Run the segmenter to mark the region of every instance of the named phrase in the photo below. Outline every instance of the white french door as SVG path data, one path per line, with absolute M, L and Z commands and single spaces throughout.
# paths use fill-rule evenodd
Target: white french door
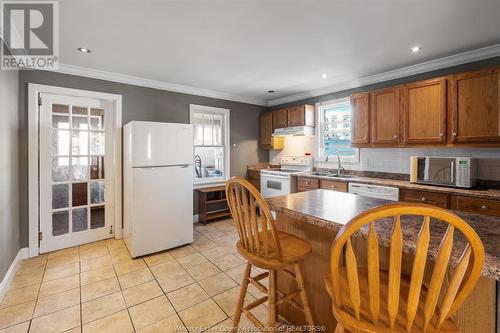
M 114 216 L 114 195 L 113 144 L 113 109 L 112 102 L 96 99 L 42 93 L 40 97 L 39 150 L 39 171 L 40 219 L 39 226 L 40 236 L 39 252 L 42 253 L 100 240 L 114 236 L 113 226 Z

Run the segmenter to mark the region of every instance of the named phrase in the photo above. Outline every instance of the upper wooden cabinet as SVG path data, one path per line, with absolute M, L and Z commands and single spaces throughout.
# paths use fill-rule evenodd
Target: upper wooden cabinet
M 446 143 L 446 122 L 447 98 L 446 77 L 428 80 L 403 85 L 404 135 L 404 142 L 412 144 L 425 143 Z
M 497 68 L 492 70 L 485 70 L 452 76 L 452 99 L 453 101 L 451 114 L 452 138 L 452 142 L 457 143 L 469 143 L 500 142 L 500 127 L 499 123 L 500 111 L 500 90 L 499 83 L 500 72 Z
M 271 112 L 265 112 L 260 115 L 260 130 L 259 143 L 262 148 L 270 148 L 272 143 L 273 121 Z
M 286 109 L 280 109 L 278 110 L 273 110 L 272 113 L 272 125 L 273 129 L 287 127 L 288 121 L 288 110 Z
M 291 107 L 287 109 L 287 114 L 288 118 L 287 123 L 288 127 L 297 126 L 315 126 L 315 109 L 313 105 L 301 105 L 299 106 Z
M 277 138 L 272 136 L 273 130 L 273 116 L 272 112 L 265 112 L 260 115 L 260 127 L 259 144 L 261 148 L 266 149 L 283 149 L 284 143 L 283 138 Z
M 370 126 L 369 125 L 370 121 L 369 112 L 369 93 L 359 93 L 351 95 L 350 99 L 352 115 L 351 126 L 351 142 L 354 144 L 358 144 L 369 143 Z
M 282 109 L 274 110 L 272 111 L 273 117 L 273 129 L 280 128 L 299 126 L 315 126 L 315 107 L 312 105 L 300 105 Z
M 371 138 L 373 144 L 382 143 L 397 143 L 401 141 L 400 130 L 400 115 L 401 111 L 400 96 L 400 87 L 396 87 L 392 88 L 374 91 L 370 93 L 370 102 Z

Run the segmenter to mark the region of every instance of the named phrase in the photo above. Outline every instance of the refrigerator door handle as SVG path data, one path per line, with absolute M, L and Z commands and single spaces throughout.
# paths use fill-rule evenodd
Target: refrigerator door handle
M 147 166 L 136 166 L 131 168 L 138 169 L 149 169 L 164 168 L 168 168 L 177 167 L 186 168 L 192 165 L 190 164 L 177 164 L 173 165 L 165 165 Z

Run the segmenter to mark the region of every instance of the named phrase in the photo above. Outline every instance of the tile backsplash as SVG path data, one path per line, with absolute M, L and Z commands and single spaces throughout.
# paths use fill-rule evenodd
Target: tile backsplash
M 397 173 L 409 174 L 410 166 L 410 157 L 414 155 L 436 156 L 472 157 L 478 159 L 478 179 L 500 180 L 500 147 L 494 148 L 360 148 L 360 159 L 358 163 L 343 163 L 344 168 L 352 170 L 358 170 Z M 275 164 L 279 164 L 281 157 L 295 155 L 300 156 L 307 152 L 311 153 L 315 158 L 315 166 L 336 168 L 336 159 L 332 159 L 331 163 L 325 163 L 317 160 L 317 140 L 315 136 L 306 136 L 302 137 L 285 137 L 285 146 L 283 150 L 270 150 L 269 155 L 269 162 Z

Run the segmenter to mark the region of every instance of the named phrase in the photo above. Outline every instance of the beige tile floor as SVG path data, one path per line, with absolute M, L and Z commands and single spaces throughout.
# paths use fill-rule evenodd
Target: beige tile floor
M 0 304 L 0 333 L 37 332 L 187 332 L 199 332 L 208 328 L 212 331 L 222 331 L 230 328 L 237 301 L 245 262 L 236 251 L 235 242 L 237 235 L 231 220 L 223 220 L 206 225 L 195 225 L 193 244 L 138 259 L 132 260 L 122 240 L 111 239 L 49 253 L 24 261 L 20 264 L 9 290 Z M 268 310 L 264 304 L 252 311 L 258 318 L 265 322 Z M 246 302 L 261 296 L 260 292 L 251 286 Z M 250 322 L 242 315 L 241 329 L 252 329 Z

